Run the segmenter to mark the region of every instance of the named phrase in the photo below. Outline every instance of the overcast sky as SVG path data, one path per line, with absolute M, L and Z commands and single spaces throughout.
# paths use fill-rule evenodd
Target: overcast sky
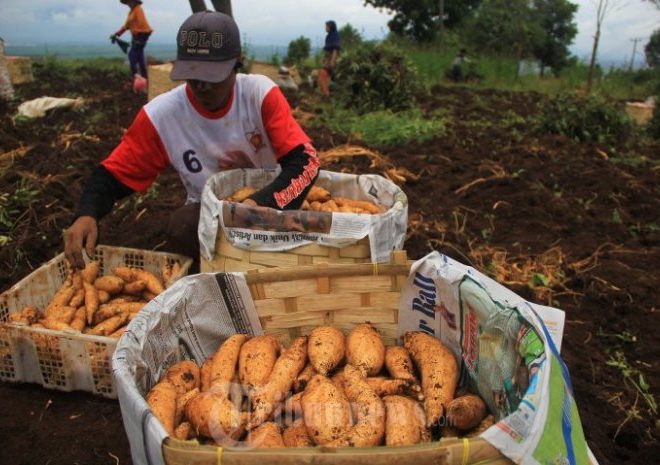
M 382 38 L 387 32 L 387 22 L 391 15 L 363 5 L 363 0 L 281 0 L 277 2 L 260 0 L 234 0 L 234 13 L 245 42 L 254 45 L 286 45 L 292 40 L 302 35 L 311 39 L 313 46 L 321 46 L 325 35 L 324 22 L 333 18 L 340 27 L 349 21 L 367 39 Z M 67 41 L 97 43 L 102 42 L 124 22 L 128 8 L 117 0 L 0 0 L 0 36 L 10 45 L 40 45 Z M 643 61 L 642 50 L 651 33 L 660 26 L 660 9 L 643 0 L 609 0 L 626 6 L 612 13 L 606 18 L 602 35 L 599 58 L 607 61 L 628 62 L 633 48 L 632 38 L 643 38 L 637 49 L 637 62 Z M 173 43 L 179 24 L 191 13 L 188 0 L 144 0 L 144 8 L 148 19 L 155 31 L 151 39 L 152 43 Z M 579 8 L 576 18 L 579 31 L 571 50 L 581 59 L 589 58 L 595 27 L 595 0 L 576 0 Z

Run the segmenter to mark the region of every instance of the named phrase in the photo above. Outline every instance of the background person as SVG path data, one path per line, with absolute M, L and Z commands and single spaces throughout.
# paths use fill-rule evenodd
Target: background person
M 133 78 L 138 72 L 143 78 L 148 79 L 148 74 L 146 60 L 144 51 L 149 37 L 153 31 L 146 19 L 141 0 L 120 0 L 120 3 L 127 5 L 130 9 L 126 21 L 122 27 L 110 37 L 111 39 L 119 37 L 129 29 L 132 36 L 131 46 L 128 52 L 128 56 L 131 74 Z
M 465 73 L 464 68 L 467 63 L 470 63 L 470 61 L 467 57 L 467 53 L 465 48 L 461 48 L 456 56 L 452 62 L 450 73 L 450 76 L 453 81 L 458 82 L 465 80 Z
M 325 23 L 326 36 L 325 39 L 325 44 L 323 50 L 324 53 L 322 65 L 318 78 L 320 88 L 322 93 L 327 96 L 330 94 L 329 89 L 330 81 L 333 77 L 340 49 L 340 38 L 335 21 L 330 20 Z
M 282 209 L 298 209 L 318 175 L 320 162 L 310 140 L 293 117 L 290 106 L 278 86 L 266 76 L 251 74 L 236 74 L 241 64 L 241 37 L 234 19 L 222 12 L 196 12 L 182 24 L 177 36 L 177 57 L 171 73 L 172 80 L 186 80 L 184 84 L 154 98 L 142 108 L 116 148 L 94 171 L 87 183 L 77 209 L 75 222 L 64 232 L 65 254 L 72 265 L 78 268 L 84 267 L 82 247 L 91 257 L 98 237 L 98 220 L 111 211 L 115 201 L 137 192 L 145 192 L 165 168 L 171 166 L 177 171 L 187 192 L 186 204 L 173 212 L 167 229 L 169 250 L 199 260 L 198 228 L 201 194 L 207 179 L 220 171 L 236 168 L 281 168 L 281 172 L 271 183 L 249 197 L 244 203 Z

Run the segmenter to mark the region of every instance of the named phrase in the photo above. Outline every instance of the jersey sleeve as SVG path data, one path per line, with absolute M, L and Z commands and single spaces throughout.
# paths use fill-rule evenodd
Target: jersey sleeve
M 274 86 L 266 95 L 263 100 L 261 110 L 263 123 L 278 160 L 299 145 L 305 145 L 309 144 L 311 140 L 299 125 L 293 116 L 288 102 L 278 86 Z
M 169 158 L 159 135 L 144 109 L 142 108 L 116 148 L 101 164 L 121 183 L 135 191 L 142 192 L 148 189 L 162 171 L 169 166 Z

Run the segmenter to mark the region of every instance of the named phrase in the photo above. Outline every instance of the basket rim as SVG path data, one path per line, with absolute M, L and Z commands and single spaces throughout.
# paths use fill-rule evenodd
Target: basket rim
M 168 436 L 161 442 L 163 451 L 167 448 L 179 451 L 185 450 L 217 454 L 218 449 L 222 450 L 223 455 L 260 455 L 292 457 L 298 456 L 325 455 L 329 454 L 349 456 L 354 455 L 371 455 L 379 453 L 386 453 L 394 457 L 412 451 L 436 451 L 455 446 L 463 448 L 466 442 L 471 446 L 479 445 L 485 448 L 490 448 L 489 453 L 493 454 L 492 458 L 505 458 L 498 449 L 485 439 L 479 436 L 468 438 L 442 438 L 436 441 L 404 446 L 385 446 L 385 445 L 369 447 L 327 447 L 321 446 L 298 448 L 252 448 L 230 447 L 200 444 L 195 440 L 181 440 Z

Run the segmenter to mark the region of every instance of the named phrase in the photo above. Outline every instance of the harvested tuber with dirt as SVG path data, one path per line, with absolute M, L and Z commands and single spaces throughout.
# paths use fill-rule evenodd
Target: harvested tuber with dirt
M 386 438 L 385 445 L 392 446 L 412 445 L 430 441 L 430 434 L 426 426 L 426 419 L 424 411 L 420 403 L 411 398 L 397 395 L 391 395 L 383 398 L 386 409 Z
M 468 430 L 477 426 L 485 416 L 486 412 L 486 407 L 485 403 L 480 396 L 472 394 L 461 396 L 452 400 L 447 407 L 446 416 L 447 424 L 460 430 Z
M 374 326 L 369 323 L 364 323 L 356 326 L 351 330 L 346 340 L 346 361 L 360 370 L 364 376 L 375 376 L 380 372 L 383 366 L 385 358 L 385 347 L 380 335 Z
M 315 375 L 308 384 L 302 396 L 301 402 L 304 422 L 308 435 L 316 445 L 326 445 L 343 437 L 348 432 L 352 425 L 351 414 L 351 407 L 348 400 L 343 391 L 327 378 L 321 375 Z
M 345 338 L 343 333 L 337 328 L 330 326 L 320 326 L 313 329 L 309 336 L 308 349 L 308 355 L 311 364 L 318 373 L 326 376 L 340 364 L 344 358 L 345 352 Z
M 240 348 L 238 366 L 240 382 L 249 388 L 256 386 L 262 386 L 267 382 L 274 365 L 281 352 L 280 344 L 278 339 L 271 335 L 255 336 L 244 343 Z
M 169 436 L 174 434 L 176 409 L 177 391 L 175 386 L 167 379 L 163 379 L 152 388 L 147 395 L 146 400 L 152 412 L 160 422 Z
M 424 396 L 424 404 L 428 427 L 436 425 L 443 416 L 449 403 L 453 400 L 458 380 L 458 368 L 455 356 L 451 351 L 435 337 L 419 331 L 408 331 L 403 337 L 405 347 L 410 353 L 421 374 L 421 385 Z

